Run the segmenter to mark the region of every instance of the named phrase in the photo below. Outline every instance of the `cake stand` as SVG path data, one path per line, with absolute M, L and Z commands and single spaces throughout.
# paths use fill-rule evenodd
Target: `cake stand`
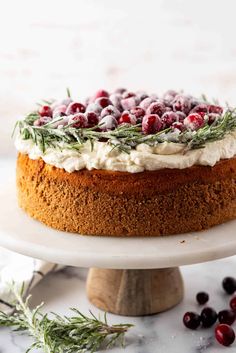
M 183 297 L 183 282 L 178 266 L 213 260 L 236 254 L 236 220 L 201 232 L 153 238 L 124 238 L 83 236 L 57 231 L 47 227 L 29 217 L 17 206 L 16 192 L 12 182 L 0 187 L 0 245 L 15 252 L 56 263 L 90 268 L 87 283 L 87 293 L 90 301 L 98 307 L 106 311 L 122 315 L 144 315 L 156 313 L 169 309 L 179 303 Z

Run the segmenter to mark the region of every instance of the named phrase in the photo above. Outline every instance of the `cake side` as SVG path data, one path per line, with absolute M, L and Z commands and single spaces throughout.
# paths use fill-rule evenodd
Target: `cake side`
M 19 154 L 17 162 L 17 185 L 19 205 L 32 217 L 55 229 L 82 234 L 110 236 L 155 236 L 175 234 L 202 230 L 227 221 L 236 217 L 236 158 L 220 161 L 214 167 L 206 166 L 195 166 L 184 169 L 163 169 L 155 171 L 147 171 L 139 173 L 118 172 L 101 170 L 82 170 L 70 173 L 63 170 L 47 164 L 42 160 L 31 160 L 27 155 Z

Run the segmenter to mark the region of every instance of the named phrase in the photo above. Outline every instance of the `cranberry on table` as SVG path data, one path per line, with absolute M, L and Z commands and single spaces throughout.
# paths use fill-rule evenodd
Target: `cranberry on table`
M 115 90 L 115 94 L 116 93 L 122 94 L 127 91 L 125 88 L 118 88 Z
M 209 298 L 209 297 L 208 293 L 204 292 L 199 292 L 198 294 L 197 292 L 196 298 L 197 302 L 201 305 L 203 305 L 208 302 Z
M 219 106 L 215 105 L 209 105 L 208 107 L 208 111 L 209 113 L 222 114 L 223 112 L 223 108 Z
M 223 288 L 227 294 L 233 294 L 236 290 L 236 279 L 232 277 L 225 277 L 222 282 L 222 283 Z
M 191 111 L 191 113 L 207 113 L 208 111 L 208 105 L 206 104 L 199 104 L 195 106 Z
M 86 113 L 86 115 L 88 123 L 88 127 L 92 127 L 97 125 L 99 120 L 98 117 L 99 116 L 95 113 L 93 112 L 90 112 Z
M 162 118 L 163 128 L 167 128 L 171 126 L 172 124 L 178 120 L 178 117 L 176 113 L 172 111 L 168 112 L 166 112 L 163 114 L 161 120 Z
M 115 107 L 111 105 L 110 105 L 106 107 L 101 111 L 101 116 L 100 114 L 101 118 L 102 118 L 108 115 L 112 115 L 116 118 L 119 118 L 121 114 L 119 110 Z
M 135 93 L 127 91 L 124 91 L 122 95 L 122 98 L 127 99 L 125 98 L 130 98 L 136 96 Z
M 191 104 L 189 99 L 186 97 L 182 95 L 176 95 L 173 102 L 173 110 L 176 111 L 180 111 L 186 114 L 188 114 L 191 108 Z
M 145 98 L 144 100 L 140 101 L 142 102 L 138 105 L 146 111 L 148 107 L 149 107 L 151 103 L 155 101 L 155 100 L 149 97 Z
M 54 118 L 66 115 L 66 111 L 67 107 L 66 105 L 61 105 L 59 106 L 53 110 L 53 118 Z
M 41 106 L 38 112 L 41 117 L 52 117 L 52 110 L 50 106 L 46 105 L 42 106 Z
M 229 346 L 230 345 L 234 342 L 235 338 L 235 333 L 231 326 L 230 326 L 226 324 L 219 324 L 215 329 L 215 336 L 217 341 L 221 344 L 225 346 Z
M 121 105 L 124 110 L 130 110 L 136 106 L 137 105 L 135 97 L 130 97 L 128 98 L 122 99 L 121 101 Z
M 159 101 L 157 101 L 152 103 L 151 103 L 149 107 L 147 109 L 146 113 L 149 114 L 156 114 L 160 116 L 160 117 L 165 113 L 166 107 L 163 102 Z
M 183 322 L 186 327 L 193 330 L 197 329 L 200 325 L 201 321 L 200 317 L 197 313 L 193 312 L 186 312 L 183 317 Z
M 111 115 L 108 115 L 104 117 L 100 120 L 99 124 L 99 128 L 103 131 L 107 131 L 112 130 L 116 128 L 118 124 L 116 119 L 115 117 Z
M 85 107 L 82 103 L 75 102 L 71 102 L 73 103 L 70 103 L 66 110 L 66 114 L 69 115 L 77 113 L 84 113 L 86 108 Z
M 178 93 L 179 92 L 177 92 L 174 90 L 169 90 L 165 92 L 163 96 L 163 100 L 164 99 L 168 101 L 172 101 Z
M 104 108 L 108 106 L 109 105 L 111 105 L 111 102 L 109 98 L 107 97 L 100 97 L 95 100 L 95 104 L 97 104 L 102 108 Z
M 230 306 L 232 310 L 236 312 L 236 296 L 234 296 L 230 301 Z
M 39 127 L 44 125 L 52 121 L 52 118 L 47 116 L 42 116 L 44 117 L 41 117 L 38 119 L 34 121 L 33 125 Z
M 102 90 L 98 90 L 95 95 L 94 99 L 96 99 L 102 97 L 109 97 L 109 93 L 105 90 L 101 89 Z
M 174 113 L 176 113 L 178 118 L 177 117 L 177 121 L 182 122 L 183 122 L 186 117 L 186 114 L 182 112 L 178 111 L 176 112 Z
M 220 116 L 219 114 L 213 113 L 209 113 L 206 115 L 208 119 L 207 124 L 208 122 L 208 126 L 209 125 L 213 124 Z
M 236 313 L 232 310 L 223 310 L 218 313 L 218 318 L 219 322 L 223 324 L 232 325 L 234 322 L 236 318 Z
M 142 121 L 142 130 L 144 134 L 154 134 L 156 133 L 162 129 L 162 122 L 160 118 L 157 114 L 151 114 L 149 115 L 145 115 Z
M 200 114 L 196 113 L 191 113 L 191 114 L 187 116 L 184 120 L 184 125 L 185 125 L 187 129 L 194 131 L 199 129 L 200 128 L 204 125 L 204 119 Z
M 71 126 L 75 128 L 83 128 L 87 127 L 88 123 L 87 117 L 82 113 L 79 113 L 70 118 L 69 123 L 69 124 L 73 124 Z
M 138 119 L 139 118 L 143 118 L 145 114 L 145 110 L 142 108 L 138 106 L 135 107 L 130 110 L 131 115 L 132 114 L 136 116 L 135 117 Z
M 175 122 L 171 125 L 171 128 L 180 130 L 181 132 L 185 130 L 185 126 L 184 125 L 182 122 L 177 122 L 179 121 Z
M 213 308 L 209 307 L 207 307 L 203 309 L 200 316 L 201 316 L 201 319 L 202 327 L 207 328 L 211 327 L 216 322 L 218 317 L 216 312 Z
M 93 112 L 97 114 L 100 114 L 102 110 L 102 109 L 98 104 L 94 103 L 90 103 L 87 107 L 86 109 L 86 113 L 89 112 Z
M 137 119 L 136 119 L 135 115 L 132 114 L 128 112 L 123 112 L 121 116 L 118 121 L 120 125 L 121 124 L 126 123 L 134 125 L 137 123 Z

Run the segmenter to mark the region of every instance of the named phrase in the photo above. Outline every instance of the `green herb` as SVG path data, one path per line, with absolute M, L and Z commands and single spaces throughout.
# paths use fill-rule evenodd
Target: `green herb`
M 103 321 L 96 317 L 91 312 L 91 317 L 86 316 L 76 309 L 71 309 L 74 315 L 70 317 L 53 314 L 53 318 L 49 318 L 47 314 L 42 314 L 41 310 L 43 303 L 33 309 L 29 309 L 29 302 L 30 296 L 25 300 L 23 300 L 23 286 L 20 292 L 17 290 L 15 285 L 11 285 L 11 290 L 15 297 L 16 301 L 14 314 L 10 315 L 0 311 L 0 326 L 7 327 L 11 327 L 17 331 L 27 331 L 30 336 L 34 338 L 34 342 L 26 353 L 34 349 L 41 349 L 46 353 L 77 353 L 94 352 L 104 347 L 110 347 L 117 342 L 123 344 L 124 336 L 128 329 L 133 326 L 129 324 L 109 325 L 105 313 Z
M 71 98 L 71 93 L 69 88 L 66 88 L 66 90 L 68 98 Z

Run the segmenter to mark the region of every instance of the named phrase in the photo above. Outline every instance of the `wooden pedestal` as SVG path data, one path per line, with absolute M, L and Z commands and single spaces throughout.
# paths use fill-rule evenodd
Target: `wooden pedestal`
M 91 268 L 87 280 L 87 294 L 90 301 L 96 306 L 104 311 L 127 316 L 138 316 L 158 313 L 166 310 L 178 304 L 183 299 L 183 282 L 179 268 L 156 269 L 140 270 L 124 270 L 102 269 Z

